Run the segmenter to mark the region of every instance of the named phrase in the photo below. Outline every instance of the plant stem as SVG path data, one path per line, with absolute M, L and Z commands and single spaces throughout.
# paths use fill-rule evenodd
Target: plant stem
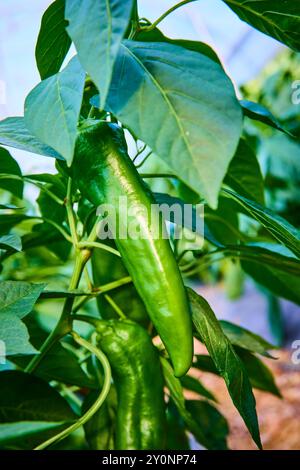
M 124 313 L 121 309 L 108 294 L 105 294 L 104 296 L 107 301 L 119 316 L 122 319 L 126 319 L 126 315 Z
M 196 1 L 197 0 L 183 0 L 169 9 L 163 14 L 153 23 L 149 26 L 140 28 L 142 30 L 147 31 L 151 31 L 156 28 L 159 23 L 160 23 L 168 16 L 173 12 L 179 8 L 189 3 Z
M 74 296 L 66 299 L 61 316 L 56 326 L 40 349 L 40 354 L 35 356 L 28 365 L 25 370 L 26 373 L 30 373 L 34 372 L 46 355 L 56 343 L 59 340 L 71 332 L 72 328 L 72 319 L 71 314 L 74 302 Z M 87 250 L 78 251 L 76 253 L 75 264 L 73 274 L 70 282 L 69 289 L 70 291 L 76 289 L 79 284 L 83 269 L 91 254 L 91 252 Z
M 68 220 L 70 229 L 73 246 L 76 248 L 78 244 L 78 237 L 76 227 L 75 215 L 74 214 L 72 200 L 72 179 L 70 178 L 68 179 L 67 194 L 66 200 L 65 202 Z
M 56 435 L 52 437 L 35 448 L 34 450 L 42 450 L 57 442 L 58 442 L 66 437 L 83 425 L 98 411 L 104 402 L 109 392 L 111 384 L 111 370 L 110 365 L 105 355 L 96 347 L 82 338 L 76 333 L 72 331 L 72 335 L 75 342 L 89 351 L 97 357 L 101 364 L 103 368 L 104 374 L 104 380 L 102 389 L 100 395 L 88 411 L 82 416 L 74 423 L 70 426 Z
M 90 248 L 96 248 L 101 249 L 105 251 L 107 251 L 119 257 L 121 256 L 119 252 L 115 249 L 107 245 L 97 242 L 83 241 L 78 244 L 79 249 L 80 248 L 85 248 L 83 247 Z

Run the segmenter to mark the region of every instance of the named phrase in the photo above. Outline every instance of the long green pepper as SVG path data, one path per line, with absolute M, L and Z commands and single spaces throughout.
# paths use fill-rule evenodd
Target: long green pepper
M 98 345 L 106 355 L 111 365 L 114 382 L 116 387 L 118 400 L 115 439 L 115 448 L 121 450 L 136 450 L 161 449 L 165 443 L 166 420 L 166 410 L 163 391 L 164 383 L 158 352 L 153 345 L 150 337 L 144 328 L 129 320 L 95 320 L 94 324 L 98 335 Z
M 77 140 L 75 154 L 74 175 L 81 192 L 93 205 L 110 204 L 116 211 L 118 228 L 123 229 L 122 212 L 119 207 L 120 197 L 126 197 L 128 207 L 131 211 L 131 221 L 136 221 L 139 226 L 141 236 L 136 238 L 130 236 L 120 239 L 117 232 L 115 241 L 124 263 L 133 280 L 135 286 L 146 307 L 148 313 L 170 356 L 176 377 L 184 375 L 191 366 L 193 351 L 192 326 L 187 297 L 180 273 L 168 239 L 161 236 L 164 225 L 163 220 L 150 221 L 147 215 L 151 213 L 155 201 L 151 192 L 142 181 L 133 163 L 128 155 L 126 143 L 122 129 L 116 125 L 106 122 L 92 122 L 82 127 Z M 161 235 L 153 237 L 154 233 Z

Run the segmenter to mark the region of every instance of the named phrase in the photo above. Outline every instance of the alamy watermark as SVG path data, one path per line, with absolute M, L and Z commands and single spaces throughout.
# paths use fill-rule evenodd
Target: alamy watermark
M 123 240 L 128 239 L 132 240 L 147 239 L 169 239 L 172 232 L 172 239 L 183 239 L 192 243 L 197 243 L 198 249 L 204 234 L 204 205 L 200 204 L 196 205 L 180 203 L 167 204 L 167 203 L 144 205 L 138 202 L 131 203 L 126 196 L 120 196 L 116 204 L 103 204 L 97 207 L 97 214 L 100 218 L 97 234 L 100 240 L 111 239 L 116 239 Z
M 299 105 L 300 103 L 300 80 L 297 80 L 292 83 L 292 90 L 293 90 L 291 98 L 293 104 L 295 105 Z
M 291 346 L 294 351 L 293 352 L 291 356 L 291 360 L 293 364 L 298 365 L 300 364 L 300 340 L 295 340 L 292 344 Z
M 4 341 L 0 340 L 0 365 L 2 365 L 6 364 L 6 345 Z

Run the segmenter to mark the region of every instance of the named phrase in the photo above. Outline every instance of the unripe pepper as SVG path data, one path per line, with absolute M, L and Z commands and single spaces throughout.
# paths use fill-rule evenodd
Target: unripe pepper
M 140 232 L 140 237 L 119 237 L 117 232 L 115 242 L 135 286 L 146 307 L 148 313 L 168 352 L 172 362 L 176 376 L 183 376 L 191 366 L 193 350 L 192 326 L 187 297 L 181 276 L 168 239 L 162 236 L 164 221 L 155 219 L 150 221 L 148 216 L 155 205 L 155 201 L 151 192 L 141 179 L 133 163 L 128 155 L 126 143 L 122 129 L 114 124 L 103 122 L 92 122 L 82 127 L 77 140 L 73 169 L 75 179 L 81 192 L 93 205 L 110 204 L 116 211 L 118 229 L 124 229 L 124 222 L 120 208 L 120 197 L 126 197 L 127 205 L 131 212 L 130 222 L 137 221 Z
M 166 409 L 163 390 L 164 382 L 158 352 L 152 343 L 150 336 L 144 328 L 129 320 L 95 320 L 94 325 L 98 334 L 97 339 L 99 346 L 109 360 L 112 369 L 112 373 L 117 392 L 118 403 L 117 408 L 115 443 L 115 448 L 121 450 L 135 450 L 162 449 L 165 441 L 166 421 Z

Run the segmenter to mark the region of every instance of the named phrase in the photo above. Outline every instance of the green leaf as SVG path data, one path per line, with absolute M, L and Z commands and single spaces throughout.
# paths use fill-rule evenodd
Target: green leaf
M 190 450 L 190 445 L 188 437 L 183 420 L 174 404 L 173 404 L 171 400 L 168 404 L 167 413 L 167 425 L 166 436 L 167 440 L 165 450 Z
M 250 351 L 256 353 L 260 354 L 267 357 L 271 357 L 267 350 L 277 349 L 277 347 L 271 344 L 265 340 L 260 336 L 248 330 L 237 325 L 227 321 L 221 320 L 220 324 L 224 333 L 228 338 L 232 344 L 239 347 Z
M 12 281 L 2 281 L 0 284 L 0 340 L 4 342 L 5 346 L 5 353 L 7 356 L 19 354 L 34 354 L 38 351 L 29 343 L 29 334 L 26 327 L 20 319 L 30 313 L 36 301 L 44 288 L 45 284 L 32 284 L 24 282 Z
M 217 210 L 213 210 L 206 206 L 204 216 L 205 220 L 205 224 L 209 231 L 218 242 L 218 246 L 229 244 L 236 244 L 240 239 L 239 224 L 238 215 L 232 202 L 221 197 L 219 203 Z
M 245 116 L 253 120 L 261 122 L 269 126 L 286 134 L 291 137 L 293 137 L 293 135 L 283 127 L 275 116 L 266 108 L 262 105 L 251 101 L 245 100 L 241 100 L 240 103 L 242 107 Z
M 32 311 L 34 305 L 39 297 L 45 286 L 45 284 L 35 284 L 19 281 L 2 281 L 0 284 L 0 315 L 8 315 L 15 316 L 19 318 L 23 318 Z
M 239 356 L 243 361 L 246 370 L 250 380 L 252 387 L 257 389 L 266 391 L 271 393 L 277 396 L 281 396 L 279 391 L 276 386 L 272 374 L 262 361 L 261 361 L 255 356 L 251 354 L 251 353 L 239 348 L 235 348 L 235 349 Z M 209 356 L 205 355 L 196 355 L 196 363 L 193 364 L 193 368 L 194 367 L 205 372 L 211 373 L 215 375 L 220 375 L 212 360 Z M 247 361 L 246 359 L 250 357 Z
M 18 207 L 12 204 L 0 204 L 0 209 L 3 210 L 19 210 L 23 208 L 19 207 Z
M 22 242 L 21 238 L 17 235 L 13 234 L 7 234 L 9 235 L 0 236 L 0 249 L 12 249 L 16 251 L 21 251 L 22 249 Z
M 148 32 L 146 31 L 141 31 L 135 36 L 135 40 L 142 42 L 167 42 L 167 43 L 183 47 L 189 50 L 194 51 L 206 56 L 216 62 L 221 64 L 220 60 L 215 51 L 207 44 L 202 42 L 182 39 L 171 39 L 167 37 L 157 28 L 156 28 Z
M 36 354 L 37 350 L 30 344 L 29 339 L 29 335 L 26 327 L 22 321 L 18 317 L 13 315 L 5 314 L 0 313 L 0 341 L 3 342 L 5 348 L 4 352 L 7 357 L 21 354 L 24 355 L 29 355 Z
M 62 159 L 62 157 L 52 148 L 44 144 L 40 141 L 32 134 L 29 131 L 25 124 L 25 121 L 23 117 L 10 117 L 0 122 L 0 144 L 33 153 L 53 158 Z
M 27 97 L 25 103 L 25 120 L 26 124 L 33 134 L 37 136 L 41 141 L 55 149 L 58 153 L 64 157 L 68 164 L 72 163 L 77 132 L 77 126 L 81 105 L 85 78 L 85 74 L 76 55 L 62 71 L 43 81 L 34 88 Z
M 224 72 L 221 66 L 202 54 L 169 43 L 157 43 L 129 41 L 123 41 L 115 66 L 107 106 L 118 118 L 127 127 L 165 161 L 176 175 L 192 189 L 204 196 L 212 207 L 216 207 L 220 187 L 230 162 L 235 152 L 241 133 L 242 117 L 241 108 L 236 98 L 232 84 Z
M 65 16 L 69 23 L 67 30 L 74 43 L 77 50 L 79 59 L 82 65 L 90 76 L 99 90 L 101 98 L 101 108 L 103 109 L 105 104 L 112 76 L 114 64 L 119 50 L 120 45 L 128 26 L 133 5 L 133 0 L 66 0 L 66 5 Z
M 244 363 L 248 373 L 251 378 L 251 383 L 254 388 L 270 393 L 280 398 L 281 398 L 281 394 L 277 387 L 272 374 L 269 368 L 258 358 L 254 355 L 244 349 L 236 348 L 236 350 L 240 358 Z
M 65 0 L 55 0 L 48 8 L 43 15 L 35 52 L 37 65 L 42 80 L 47 78 L 59 72 L 61 66 L 71 46 L 71 40 L 68 35 L 66 29 L 67 23 L 64 17 L 65 7 Z
M 15 443 L 33 437 L 38 437 L 42 433 L 50 431 L 59 431 L 61 427 L 66 423 L 64 422 L 54 422 L 32 421 L 21 421 L 17 422 L 0 424 L 0 445 L 11 443 L 11 442 Z
M 229 166 L 227 174 L 224 181 L 227 184 L 241 195 L 264 205 L 264 181 L 258 161 L 254 152 L 244 139 L 241 139 L 235 155 Z
M 213 406 L 209 403 L 205 401 L 191 400 L 192 401 L 187 401 L 186 406 L 193 419 L 197 424 L 197 429 L 201 428 L 205 430 L 206 438 L 213 444 L 213 448 L 219 450 L 227 450 L 227 438 L 229 433 L 229 429 L 228 424 L 226 420 L 222 414 Z M 194 434 L 197 439 L 197 430 L 195 430 Z M 191 429 L 192 433 L 193 431 L 192 427 Z
M 280 272 L 298 276 L 300 275 L 300 260 L 297 259 L 293 253 L 284 246 L 276 243 L 267 243 L 257 242 L 255 243 L 250 243 L 243 245 L 229 245 L 223 248 L 219 248 L 216 252 L 223 252 L 226 257 L 235 258 L 235 257 L 239 258 L 243 261 L 248 261 L 258 263 L 263 267 L 264 266 L 274 268 Z
M 173 370 L 169 362 L 165 358 L 161 358 L 161 362 L 163 370 L 165 381 L 168 388 L 170 392 L 171 397 L 181 416 L 187 427 L 193 434 L 199 443 L 208 449 L 215 450 L 221 448 L 226 448 L 226 442 L 224 447 L 224 442 L 220 444 L 219 439 L 206 428 L 201 426 L 194 418 L 194 417 L 187 408 L 183 393 L 183 389 L 180 380 L 174 376 Z
M 186 375 L 180 379 L 183 388 L 194 392 L 201 396 L 202 396 L 210 400 L 217 401 L 213 394 L 202 384 L 200 380 L 188 375 Z
M 73 420 L 76 416 L 68 404 L 55 389 L 39 378 L 33 376 L 19 371 L 4 371 L 0 373 L 0 422 L 4 423 L 20 421 L 36 421 L 57 422 Z
M 280 266 L 269 266 L 265 264 L 262 264 L 261 260 L 257 259 L 257 261 L 242 261 L 241 264 L 243 270 L 257 282 L 268 289 L 277 296 L 285 298 L 299 305 L 300 305 L 299 276 L 299 274 L 293 274 L 283 271 Z
M 1 214 L 0 217 L 0 234 L 3 235 L 7 234 L 11 229 L 12 228 L 16 226 L 22 222 L 26 220 L 31 220 L 35 218 L 36 217 L 31 217 L 24 214 Z
M 78 359 L 71 351 L 65 348 L 62 342 L 59 342 L 50 350 L 38 367 L 34 372 L 35 375 L 47 381 L 57 380 L 56 381 L 80 387 L 91 388 L 97 388 L 98 384 L 96 380 L 92 377 L 87 376 L 79 364 Z M 25 324 L 28 330 L 30 338 L 30 341 L 38 351 L 48 336 L 48 333 L 39 325 L 35 319 L 31 317 L 25 318 Z M 10 361 L 24 369 L 33 357 L 9 357 Z
M 287 221 L 270 210 L 249 199 L 227 189 L 223 189 L 222 192 L 223 195 L 230 198 L 240 205 L 248 214 L 259 222 L 280 242 L 294 253 L 300 258 L 300 243 L 299 230 L 287 222 Z
M 60 427 L 65 422 L 67 423 L 73 421 L 77 417 L 63 397 L 52 387 L 41 379 L 19 371 L 5 371 L 0 373 L 0 423 L 6 425 L 13 422 L 17 431 L 17 423 L 22 422 L 37 422 L 38 427 L 41 422 L 50 423 L 56 423 Z M 38 435 L 29 435 L 25 437 L 20 441 L 20 433 L 13 442 L 22 448 L 30 448 L 34 447 L 45 439 L 55 434 L 55 428 L 50 426 L 45 434 L 40 432 Z
M 261 444 L 256 409 L 256 404 L 247 372 L 229 340 L 225 335 L 214 313 L 205 299 L 198 295 L 191 289 L 187 288 L 191 304 L 193 321 L 195 326 L 201 337 L 217 369 L 225 382 L 233 402 L 239 412 L 258 447 L 261 448 Z
M 6 149 L 0 147 L 0 174 L 9 174 L 18 176 L 22 176 L 21 170 L 18 164 Z M 0 188 L 4 189 L 10 192 L 22 200 L 23 194 L 23 182 L 21 181 L 10 179 L 4 179 L 0 178 Z
M 300 7 L 299 2 L 292 0 L 232 0 L 223 0 L 241 19 L 260 31 L 276 39 L 296 51 L 300 52 Z

